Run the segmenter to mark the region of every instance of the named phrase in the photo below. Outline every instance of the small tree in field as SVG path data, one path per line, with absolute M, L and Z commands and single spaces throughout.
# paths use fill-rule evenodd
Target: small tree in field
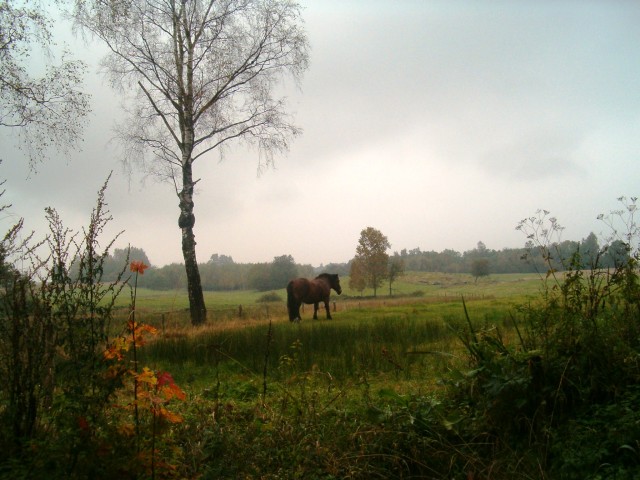
M 477 258 L 472 260 L 471 267 L 471 273 L 474 278 L 476 283 L 477 283 L 479 277 L 489 276 L 490 271 L 490 267 L 489 260 L 485 258 Z
M 395 280 L 400 276 L 404 274 L 405 268 L 404 261 L 400 255 L 396 252 L 393 257 L 390 258 L 389 263 L 388 269 L 389 291 L 389 295 L 392 296 L 392 285 Z
M 374 297 L 377 296 L 377 289 L 381 286 L 383 281 L 388 278 L 389 273 L 388 269 L 389 257 L 386 251 L 390 246 L 387 237 L 378 230 L 372 227 L 368 227 L 362 230 L 356 251 L 354 262 L 358 264 L 357 272 L 363 276 L 366 285 L 374 290 Z

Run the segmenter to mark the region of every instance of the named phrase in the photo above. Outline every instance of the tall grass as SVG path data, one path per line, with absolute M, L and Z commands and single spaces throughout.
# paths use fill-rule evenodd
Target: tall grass
M 424 304 L 421 309 L 414 307 L 351 310 L 344 312 L 334 321 L 304 321 L 298 324 L 278 319 L 272 322 L 271 331 L 268 322 L 245 324 L 244 328 L 202 329 L 195 335 L 176 331 L 154 341 L 145 351 L 146 361 L 180 367 L 193 366 L 198 370 L 223 366 L 226 372 L 259 376 L 263 373 L 268 350 L 267 371 L 271 378 L 281 381 L 283 374 L 280 365 L 283 359 L 291 356 L 295 348 L 296 368 L 300 371 L 319 369 L 337 379 L 356 379 L 366 371 L 369 375 L 378 373 L 393 374 L 398 380 L 422 379 L 431 375 L 450 360 L 456 336 L 447 326 L 441 314 L 431 306 L 432 314 L 425 314 Z
M 250 304 L 251 294 L 235 292 L 234 300 L 247 301 L 240 317 L 237 308 L 229 308 L 227 302 L 212 306 L 209 310 L 217 315 L 207 326 L 195 329 L 189 325 L 188 316 L 183 312 L 158 313 L 157 309 L 142 310 L 144 321 L 159 328 L 162 334 L 145 349 L 145 362 L 160 365 L 175 372 L 179 382 L 181 370 L 186 378 L 207 382 L 215 371 L 258 378 L 266 370 L 270 379 L 281 380 L 287 373 L 280 368 L 283 359 L 291 356 L 294 344 L 297 371 L 322 370 L 337 379 L 357 381 L 365 371 L 368 376 L 382 374 L 398 381 L 424 380 L 431 384 L 452 362 L 460 345 L 453 330 L 448 326 L 461 324 L 465 319 L 460 295 L 363 298 L 336 297 L 334 321 L 310 320 L 312 308 L 308 306 L 300 324 L 287 321 L 285 303 Z M 486 286 L 480 285 L 468 303 L 476 321 L 483 325 L 503 322 L 516 300 L 511 296 L 496 296 L 478 294 Z M 452 277 L 439 281 L 431 274 L 428 281 L 438 283 L 441 289 L 463 283 L 464 276 Z M 513 283 L 521 283 L 515 276 L 491 285 L 493 290 L 511 291 Z M 415 288 L 418 280 L 426 276 L 414 274 L 411 280 Z M 145 291 L 139 301 L 144 305 Z

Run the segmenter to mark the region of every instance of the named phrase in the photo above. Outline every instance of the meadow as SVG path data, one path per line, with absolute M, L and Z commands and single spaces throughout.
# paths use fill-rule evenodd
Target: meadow
M 265 291 L 205 292 L 209 315 L 208 324 L 195 328 L 189 324 L 187 301 L 183 292 L 138 290 L 136 301 L 137 321 L 154 325 L 159 331 L 138 353 L 139 361 L 155 370 L 169 370 L 177 383 L 193 398 L 206 398 L 214 404 L 247 408 L 281 402 L 283 393 L 294 383 L 304 381 L 304 388 L 313 391 L 314 402 L 333 403 L 337 391 L 342 402 L 357 403 L 356 409 L 362 409 L 363 385 L 368 396 L 433 394 L 441 388 L 442 378 L 453 370 L 467 367 L 467 355 L 457 333 L 466 325 L 463 297 L 470 316 L 475 324 L 512 331 L 511 319 L 518 305 L 533 301 L 540 294 L 541 282 L 539 276 L 532 274 L 491 275 L 475 281 L 471 275 L 409 272 L 393 285 L 394 296 L 382 294 L 375 298 L 348 289 L 348 278 L 342 278 L 343 294 L 339 296 L 332 292 L 333 320 L 326 320 L 322 308 L 318 320 L 312 320 L 312 306 L 306 306 L 300 323 L 288 322 L 285 289 L 268 293 L 270 298 L 279 297 L 280 301 L 262 302 Z M 127 295 L 120 295 L 120 307 L 127 312 Z M 322 384 L 309 387 L 311 379 Z
M 200 458 L 182 475 L 209 478 L 335 478 L 406 477 L 431 471 L 450 470 L 450 467 L 421 465 L 423 454 L 404 452 L 405 448 L 418 448 L 424 436 L 414 446 L 401 446 L 408 439 L 404 424 L 426 414 L 448 433 L 457 420 L 448 413 L 437 413 L 440 403 L 439 396 L 452 376 L 460 375 L 470 367 L 469 356 L 461 339 L 470 319 L 478 329 L 499 329 L 509 336 L 513 335 L 513 321 L 520 305 L 536 301 L 542 284 L 538 275 L 494 275 L 476 280 L 469 275 L 409 272 L 393 285 L 393 295 L 361 296 L 348 288 L 348 278 L 342 278 L 343 295 L 331 294 L 333 320 L 326 320 L 321 308 L 318 320 L 312 320 L 312 306 L 307 306 L 299 323 L 288 322 L 285 289 L 273 292 L 205 292 L 210 317 L 206 325 L 195 328 L 189 324 L 187 301 L 183 292 L 138 290 L 136 298 L 137 321 L 153 325 L 159 332 L 138 350 L 138 362 L 156 371 L 168 371 L 187 394 L 187 402 L 173 406 L 186 420 L 175 427 L 173 440 L 181 445 L 182 458 Z M 465 454 L 465 462 L 484 463 L 481 452 Z M 441 454 L 432 453 L 430 462 L 448 461 Z M 126 295 L 121 295 L 120 309 L 127 311 Z M 440 449 L 451 441 L 440 437 Z M 280 301 L 261 301 L 278 297 Z
M 636 295 L 625 289 L 622 298 L 612 294 L 619 280 L 604 271 L 576 271 L 545 280 L 536 274 L 492 275 L 475 280 L 471 275 L 409 272 L 393 285 L 393 295 L 361 296 L 348 288 L 348 279 L 342 279 L 343 295 L 332 295 L 333 320 L 325 320 L 323 310 L 315 321 L 308 305 L 300 323 L 288 322 L 284 292 L 208 292 L 209 321 L 197 329 L 189 326 L 185 299 L 176 292 L 138 291 L 138 320 L 152 323 L 159 332 L 139 350 L 138 361 L 156 371 L 169 371 L 186 393 L 186 402 L 172 405 L 183 418 L 163 440 L 164 451 L 180 452 L 171 467 L 187 478 L 324 479 L 347 478 L 452 478 L 533 479 L 632 478 L 640 463 L 640 414 L 634 405 L 640 394 L 633 386 L 638 378 L 636 340 L 640 331 L 636 323 L 629 321 Z M 597 305 L 602 293 L 610 296 L 606 312 Z M 630 288 L 635 288 L 635 272 L 629 272 Z
M 263 302 L 264 292 L 249 291 L 227 292 L 206 292 L 209 320 L 205 326 L 194 328 L 189 323 L 186 297 L 183 292 L 138 290 L 136 308 L 139 321 L 153 325 L 160 332 L 141 353 L 142 359 L 154 366 L 175 372 L 175 380 L 205 385 L 222 370 L 229 382 L 235 374 L 254 382 L 263 382 L 266 373 L 268 379 L 282 381 L 281 362 L 295 351 L 296 368 L 303 372 L 318 369 L 339 380 L 355 380 L 365 372 L 396 388 L 408 383 L 411 389 L 417 381 L 430 385 L 456 360 L 461 360 L 461 345 L 455 330 L 466 322 L 462 300 L 466 302 L 470 317 L 479 325 L 498 325 L 507 332 L 512 330 L 511 320 L 517 306 L 531 301 L 538 296 L 541 286 L 540 277 L 534 274 L 513 274 L 493 275 L 475 281 L 471 275 L 410 272 L 393 285 L 394 295 L 362 296 L 348 288 L 348 278 L 342 279 L 343 293 L 340 297 L 332 292 L 331 302 L 335 320 L 327 321 L 321 308 L 318 320 L 312 320 L 312 306 L 305 306 L 302 323 L 290 323 L 287 317 L 285 289 L 269 293 L 282 300 Z M 121 308 L 126 311 L 126 295 L 122 295 Z
M 393 295 L 388 295 L 388 286 L 379 289 L 377 298 L 371 297 L 371 291 L 364 291 L 363 295 L 348 288 L 348 277 L 342 278 L 343 294 L 339 296 L 332 292 L 332 302 L 338 310 L 351 310 L 366 307 L 380 307 L 410 303 L 420 303 L 445 304 L 458 301 L 463 297 L 468 300 L 506 300 L 510 303 L 524 301 L 528 298 L 535 298 L 540 292 L 542 284 L 540 276 L 536 274 L 500 274 L 482 278 L 476 282 L 472 276 L 467 274 L 452 274 L 425 272 L 408 272 L 393 284 Z M 225 324 L 221 321 L 242 318 L 239 314 L 240 305 L 245 318 L 262 318 L 268 314 L 275 322 L 286 316 L 286 292 L 284 288 L 268 293 L 276 295 L 281 301 L 273 302 L 261 302 L 266 293 L 253 290 L 229 291 L 204 291 L 208 312 L 208 328 L 215 328 Z M 137 288 L 137 309 L 150 317 L 150 323 L 159 322 L 164 314 L 166 323 L 174 328 L 188 325 L 188 316 L 184 314 L 188 308 L 188 300 L 185 292 L 172 290 L 154 290 Z M 130 304 L 130 297 L 125 292 L 118 297 L 116 307 L 126 311 Z M 312 308 L 307 306 L 307 317 Z

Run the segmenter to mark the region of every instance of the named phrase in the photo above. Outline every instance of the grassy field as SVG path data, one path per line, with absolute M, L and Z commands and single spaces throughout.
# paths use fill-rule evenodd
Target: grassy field
M 85 457 L 68 457 L 93 473 L 96 465 L 114 474 L 75 478 L 118 478 L 121 471 L 134 473 L 126 478 L 252 479 L 265 480 L 308 478 L 314 480 L 389 478 L 548 480 L 552 478 L 632 478 L 640 464 L 638 399 L 637 296 L 610 295 L 605 303 L 600 295 L 609 285 L 584 300 L 590 279 L 578 275 L 563 289 L 552 288 L 536 275 L 492 275 L 475 281 L 472 276 L 409 272 L 394 284 L 393 296 L 383 287 L 376 297 L 349 290 L 347 278 L 342 279 L 343 295 L 330 297 L 333 319 L 312 320 L 312 308 L 307 306 L 299 323 L 288 322 L 285 291 L 205 292 L 209 321 L 195 328 L 190 324 L 186 292 L 137 290 L 135 330 L 129 321 L 131 297 L 123 293 L 110 326 L 110 343 L 102 355 L 107 361 L 105 372 L 96 378 L 115 390 L 97 412 L 76 410 L 78 404 L 101 405 L 71 381 L 84 385 L 88 377 L 71 374 L 60 405 L 69 406 L 59 435 L 68 435 L 72 453 L 90 437 Z M 51 455 L 66 459 L 69 453 L 57 453 L 48 435 L 33 465 L 45 472 Z M 636 277 L 630 277 L 633 293 Z
M 212 478 L 367 478 L 374 474 L 386 479 L 396 468 L 401 472 L 406 470 L 398 442 L 405 442 L 415 415 L 427 415 L 431 420 L 439 418 L 439 394 L 452 379 L 470 368 L 469 357 L 461 339 L 470 321 L 478 331 L 501 331 L 506 339 L 514 337 L 513 321 L 518 317 L 517 307 L 539 298 L 542 283 L 537 275 L 493 275 L 475 281 L 471 276 L 409 272 L 394 284 L 394 296 L 387 295 L 389 287 L 380 289 L 376 299 L 367 291 L 363 297 L 348 288 L 348 278 L 342 279 L 343 295 L 332 295 L 333 320 L 325 320 L 322 310 L 317 321 L 311 320 L 312 310 L 308 305 L 299 324 L 288 322 L 284 289 L 274 292 L 282 300 L 268 303 L 259 301 L 265 292 L 205 292 L 209 318 L 206 325 L 194 328 L 189 323 L 185 292 L 137 291 L 137 320 L 157 326 L 160 332 L 138 351 L 139 363 L 156 371 L 168 371 L 187 394 L 188 402 L 175 406 L 186 420 L 180 431 L 183 454 L 205 459 L 194 471 L 209 472 Z M 128 297 L 120 299 L 123 317 L 127 311 Z M 415 438 L 420 442 L 432 441 L 422 434 Z M 428 458 L 439 458 L 440 446 Z M 417 452 L 410 462 L 425 455 Z M 256 447 L 247 449 L 247 442 Z
M 363 296 L 348 287 L 349 277 L 342 278 L 343 294 L 339 296 L 333 292 L 331 299 L 336 305 L 338 312 L 342 309 L 351 310 L 355 306 L 365 306 L 376 307 L 407 302 L 407 298 L 427 303 L 447 303 L 451 301 L 458 301 L 463 297 L 467 300 L 486 299 L 507 300 L 511 303 L 523 301 L 534 297 L 540 292 L 541 280 L 537 274 L 508 274 L 492 275 L 475 281 L 473 277 L 467 274 L 450 274 L 423 272 L 409 272 L 393 284 L 393 295 L 389 297 L 388 284 L 379 289 L 377 298 L 372 298 L 372 290 L 366 290 Z M 259 300 L 266 292 L 251 291 L 205 292 L 205 300 L 211 322 L 238 316 L 240 306 L 247 315 L 262 319 L 267 310 L 272 318 L 286 316 L 286 292 L 284 287 L 274 292 L 283 301 L 264 304 Z M 137 289 L 137 308 L 155 317 L 162 314 L 173 318 L 175 325 L 180 324 L 179 317 L 185 322 L 188 303 L 186 292 L 173 290 L 165 291 Z M 125 310 L 130 303 L 130 297 L 125 292 L 118 299 L 117 306 Z
M 470 317 L 479 326 L 496 326 L 510 330 L 513 311 L 517 305 L 528 302 L 539 294 L 541 282 L 537 275 L 493 275 L 476 281 L 469 275 L 461 275 L 410 272 L 394 284 L 394 296 L 385 295 L 385 289 L 378 290 L 378 297 L 359 296 L 348 288 L 348 279 L 343 279 L 343 296 L 331 295 L 334 321 L 326 321 L 321 309 L 318 322 L 311 320 L 312 306 L 306 306 L 300 324 L 291 324 L 287 317 L 284 289 L 275 292 L 283 301 L 266 303 L 258 301 L 265 293 L 252 291 L 226 292 L 205 292 L 210 319 L 205 326 L 194 328 L 189 325 L 185 292 L 139 290 L 137 296 L 138 320 L 154 325 L 161 332 L 143 351 L 143 360 L 155 367 L 173 371 L 178 381 L 203 389 L 222 373 L 228 383 L 243 382 L 256 396 L 265 377 L 281 382 L 294 369 L 299 372 L 322 371 L 336 380 L 352 383 L 365 375 L 375 378 L 379 386 L 390 382 L 398 390 L 412 389 L 418 382 L 422 388 L 435 385 L 438 376 L 460 360 L 461 345 L 454 330 L 466 323 L 462 301 L 464 297 Z M 122 307 L 124 313 L 128 299 L 123 294 Z

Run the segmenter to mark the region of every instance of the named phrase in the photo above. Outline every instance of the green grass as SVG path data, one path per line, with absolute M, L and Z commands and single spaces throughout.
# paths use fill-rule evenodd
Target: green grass
M 537 275 L 493 275 L 476 281 L 468 275 L 409 273 L 394 285 L 395 295 L 391 297 L 381 288 L 377 298 L 357 295 L 348 288 L 348 279 L 343 279 L 343 296 L 332 295 L 333 320 L 326 320 L 322 311 L 318 321 L 311 320 L 312 308 L 306 307 L 300 323 L 288 322 L 284 290 L 276 292 L 283 301 L 266 304 L 257 302 L 263 292 L 205 292 L 210 319 L 204 327 L 190 327 L 185 293 L 138 291 L 138 319 L 149 324 L 164 320 L 159 334 L 138 350 L 140 364 L 156 370 L 168 370 L 187 393 L 188 401 L 174 406 L 185 421 L 173 431 L 183 458 L 199 459 L 185 469 L 185 478 L 315 478 L 533 478 L 546 457 L 546 444 L 533 442 L 534 449 L 514 443 L 507 449 L 496 448 L 494 427 L 482 425 L 487 411 L 493 411 L 492 395 L 508 405 L 491 419 L 511 421 L 518 400 L 528 400 L 529 367 L 525 357 L 487 354 L 488 366 L 480 369 L 458 335 L 472 324 L 485 353 L 494 345 L 518 345 L 513 327 L 519 305 L 540 302 L 541 281 Z M 466 403 L 477 392 L 491 392 L 486 405 Z M 244 306 L 241 318 L 237 306 Z
M 279 395 L 292 383 L 307 385 L 310 377 L 325 385 L 317 391 L 318 401 L 331 401 L 336 389 L 343 390 L 346 402 L 359 398 L 365 391 L 415 395 L 419 392 L 434 392 L 441 388 L 441 381 L 451 370 L 465 367 L 468 358 L 455 330 L 466 325 L 462 300 L 464 296 L 471 319 L 477 326 L 496 326 L 506 331 L 512 328 L 510 316 L 518 304 L 529 301 L 540 289 L 540 280 L 534 275 L 496 275 L 476 281 L 468 275 L 452 275 L 425 273 L 407 273 L 396 285 L 396 295 L 389 297 L 380 290 L 378 298 L 357 296 L 348 289 L 348 279 L 343 280 L 343 296 L 332 294 L 333 321 L 326 320 L 322 310 L 317 321 L 312 320 L 312 306 L 306 306 L 300 323 L 288 322 L 284 289 L 276 292 L 283 301 L 266 304 L 257 302 L 264 292 L 247 291 L 229 292 L 204 292 L 210 318 L 205 326 L 195 328 L 190 325 L 185 293 L 138 290 L 138 320 L 158 327 L 160 333 L 139 351 L 139 358 L 143 365 L 171 372 L 177 382 L 195 397 L 215 398 L 217 402 L 239 402 L 249 405 L 260 402 L 266 387 L 267 395 Z M 122 315 L 126 315 L 128 299 L 122 304 Z M 243 316 L 239 316 L 238 305 L 243 305 Z M 361 398 L 356 404 L 362 407 Z
M 308 371 L 315 368 L 341 379 L 355 379 L 363 372 L 390 373 L 408 380 L 425 377 L 425 371 L 430 371 L 433 358 L 451 351 L 453 335 L 444 322 L 423 317 L 385 314 L 380 316 L 372 315 L 366 320 L 345 319 L 339 322 L 322 321 L 297 324 L 279 322 L 272 325 L 269 339 L 269 325 L 257 325 L 240 329 L 206 330 L 197 335 L 170 336 L 156 340 L 146 348 L 145 354 L 150 362 L 160 362 L 169 366 L 182 366 L 186 365 L 198 367 L 225 365 L 226 372 L 261 376 L 266 362 L 269 375 L 280 380 L 283 374 L 280 368 L 285 358 L 298 371 Z
M 499 297 L 512 297 L 535 296 L 540 292 L 541 282 L 539 275 L 535 274 L 497 274 L 479 278 L 477 282 L 470 274 L 450 274 L 423 272 L 408 272 L 392 285 L 394 294 L 403 295 L 411 294 L 417 291 L 422 292 L 424 296 L 447 297 L 455 296 L 486 297 L 490 296 Z M 382 290 L 382 294 L 388 294 L 388 286 Z
M 463 296 L 468 300 L 484 299 L 505 300 L 512 302 L 524 302 L 537 296 L 540 292 L 541 280 L 537 274 L 508 274 L 492 275 L 479 279 L 476 283 L 472 276 L 467 274 L 449 274 L 422 272 L 408 272 L 393 284 L 393 297 L 388 297 L 388 285 L 384 285 L 378 291 L 376 305 L 408 300 L 405 297 L 413 297 L 417 300 L 435 303 L 457 301 Z M 247 316 L 264 317 L 267 313 L 272 317 L 286 316 L 286 289 L 274 291 L 283 301 L 265 305 L 257 301 L 266 293 L 251 290 L 220 292 L 204 291 L 205 300 L 211 321 L 232 318 L 238 313 L 240 305 Z M 162 315 L 187 318 L 185 314 L 189 307 L 186 291 L 160 291 L 140 288 L 137 292 L 137 306 L 139 311 L 151 314 L 154 318 Z M 369 305 L 373 292 L 365 289 L 364 296 L 348 287 L 349 277 L 344 277 L 340 280 L 343 287 L 343 295 L 339 296 L 332 291 L 331 301 L 336 303 L 338 308 L 352 309 L 354 305 Z M 126 310 L 131 300 L 126 290 L 118 299 L 116 305 L 122 310 Z M 304 318 L 310 318 L 313 309 L 307 305 Z
M 509 313 L 520 303 L 533 296 L 540 286 L 540 280 L 534 275 L 497 275 L 475 281 L 468 275 L 409 273 L 397 283 L 397 296 L 354 297 L 347 287 L 342 296 L 333 295 L 334 321 L 326 321 L 322 310 L 317 321 L 311 320 L 312 306 L 306 306 L 301 323 L 290 323 L 287 318 L 284 289 L 277 292 L 284 301 L 267 304 L 257 303 L 263 292 L 205 292 L 210 318 L 206 326 L 195 329 L 189 325 L 184 293 L 138 290 L 138 319 L 161 328 L 160 335 L 142 350 L 142 361 L 157 368 L 161 367 L 174 373 L 178 382 L 191 384 L 196 388 L 209 388 L 214 379 L 222 375 L 226 385 L 241 383 L 257 396 L 266 367 L 267 381 L 282 381 L 295 373 L 318 371 L 342 382 L 358 382 L 365 376 L 380 385 L 393 384 L 396 389 L 407 389 L 419 383 L 422 388 L 435 385 L 440 375 L 461 362 L 461 347 L 454 329 L 466 323 L 462 301 L 463 295 L 472 320 L 479 325 L 497 325 L 502 328 L 510 328 Z M 243 317 L 239 318 L 238 305 L 243 305 Z
M 181 290 L 153 290 L 145 288 L 138 288 L 136 302 L 138 307 L 149 310 L 168 312 L 179 310 L 185 310 L 189 308 L 188 298 L 186 292 Z M 231 308 L 235 309 L 240 305 L 255 305 L 264 292 L 244 290 L 242 291 L 217 292 L 205 291 L 204 293 L 206 305 L 209 310 L 222 310 Z M 127 307 L 131 300 L 129 294 L 123 294 L 118 299 L 116 305 L 120 307 Z M 286 292 L 284 288 L 277 292 L 283 300 L 286 299 Z

